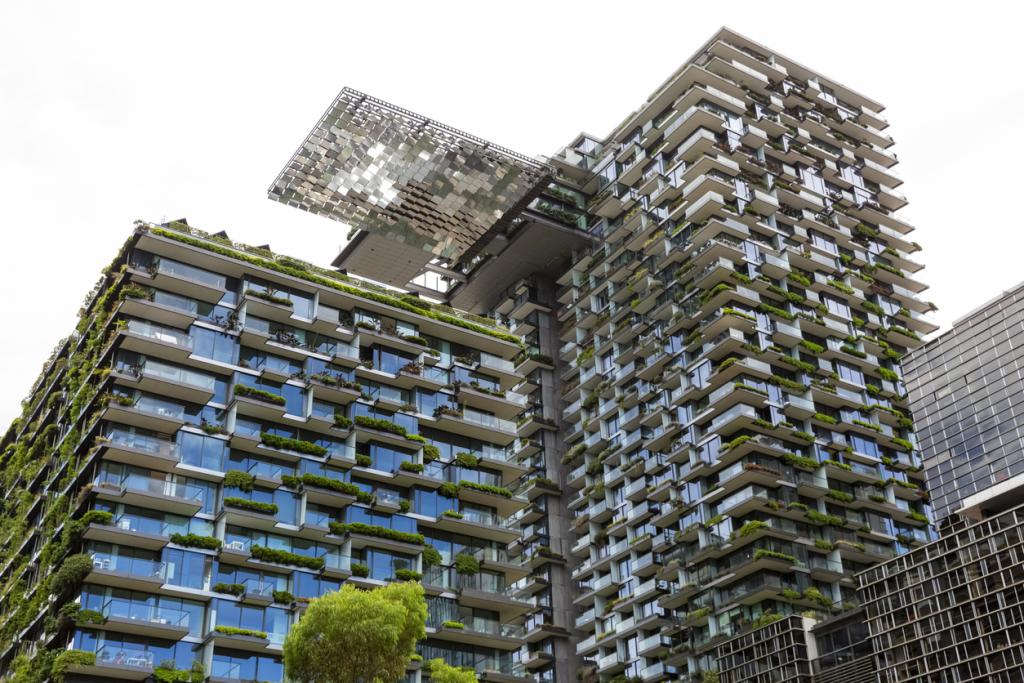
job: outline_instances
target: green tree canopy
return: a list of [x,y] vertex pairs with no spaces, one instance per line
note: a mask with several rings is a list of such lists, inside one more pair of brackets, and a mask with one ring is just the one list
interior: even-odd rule
[[474,670],[464,667],[457,667],[449,665],[439,658],[428,661],[431,683],[478,683],[478,679]]
[[290,680],[303,683],[392,683],[403,677],[418,640],[424,638],[427,612],[423,589],[419,582],[395,583],[369,591],[360,590],[351,585],[344,585],[341,590],[312,600],[306,612],[289,633],[284,644],[284,659],[286,674]]

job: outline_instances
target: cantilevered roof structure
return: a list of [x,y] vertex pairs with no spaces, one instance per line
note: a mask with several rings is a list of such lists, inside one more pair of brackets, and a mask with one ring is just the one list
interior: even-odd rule
[[358,231],[335,261],[335,265],[397,287],[405,286],[430,265],[452,267],[464,258],[470,258],[506,226],[538,194],[551,175],[545,164],[347,87],[343,89],[268,189],[270,198],[345,223]]

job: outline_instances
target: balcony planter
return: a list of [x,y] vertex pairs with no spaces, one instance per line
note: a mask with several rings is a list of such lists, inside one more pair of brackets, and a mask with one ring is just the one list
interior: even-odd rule
[[229,497],[224,499],[225,506],[249,511],[267,515],[276,515],[278,511],[278,506],[273,503],[264,503],[236,497]]

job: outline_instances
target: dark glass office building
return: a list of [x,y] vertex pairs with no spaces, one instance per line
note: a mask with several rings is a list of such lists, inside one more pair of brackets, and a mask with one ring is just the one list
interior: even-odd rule
[[963,683],[974,681],[1009,683],[1024,680],[1024,588],[1024,507],[1024,456],[1020,433],[1024,403],[1021,361],[1024,356],[1024,287],[1018,286],[955,322],[952,329],[911,353],[904,365],[917,433],[923,450],[926,475],[942,535],[941,539],[859,574],[858,579],[881,683]]

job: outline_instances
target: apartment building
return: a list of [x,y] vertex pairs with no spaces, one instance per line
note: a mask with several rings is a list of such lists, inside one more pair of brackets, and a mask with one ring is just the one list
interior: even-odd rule
[[[270,198],[350,226],[350,240],[329,271],[180,224],[140,225],[87,307],[79,330],[58,350],[5,441],[8,547],[0,610],[5,666],[20,652],[60,658],[74,677],[146,678],[157,667],[182,672],[198,661],[213,681],[281,680],[280,643],[306,600],[347,582],[421,579],[430,597],[429,635],[420,654],[474,667],[485,679],[555,681],[816,681],[864,657],[855,574],[930,540],[928,503],[900,361],[931,330],[910,227],[896,213],[904,204],[881,104],[727,29],[722,29],[605,139],[583,134],[550,159],[534,160],[351,89],[340,93],[270,186]],[[46,597],[65,555],[85,553],[84,568],[57,601]],[[161,623],[165,609],[179,615],[175,633]]]
[[57,649],[66,671],[76,680],[142,680],[162,670],[164,676],[200,669],[214,681],[282,681],[281,645],[308,600],[348,582],[370,587],[392,580],[420,579],[428,589],[429,636],[420,647],[422,655],[476,668],[484,679],[516,681],[525,675],[518,657],[533,604],[512,589],[531,570],[528,548],[510,556],[509,544],[520,540],[519,520],[531,506],[525,467],[511,456],[524,397],[510,389],[524,380],[517,370],[518,338],[487,322],[271,253],[176,224],[138,226],[86,306],[77,337],[59,347],[33,392],[23,418],[7,434],[5,481],[10,514],[3,575],[4,671],[24,645]]
[[[922,317],[932,306],[921,299],[910,226],[895,214],[904,204],[880,104],[727,30],[711,40],[606,139],[583,136],[552,161],[563,180],[589,194],[590,229],[603,239],[562,277],[565,428],[577,557],[578,650],[603,677],[740,681],[810,680],[806,639],[793,635],[858,604],[854,574],[929,540],[927,497],[902,383],[901,357],[935,327]],[[760,659],[763,638],[742,635],[777,620],[771,665],[741,666]]]
[[955,322],[951,329],[915,351],[906,359],[907,385],[924,455],[925,471],[943,538],[858,575],[880,681],[887,682],[966,681],[1018,682],[1024,674],[1024,639],[1019,582],[1024,568],[1024,510],[1024,476],[1021,469],[1021,415],[1020,339],[1024,310],[1024,286],[1017,286]]

